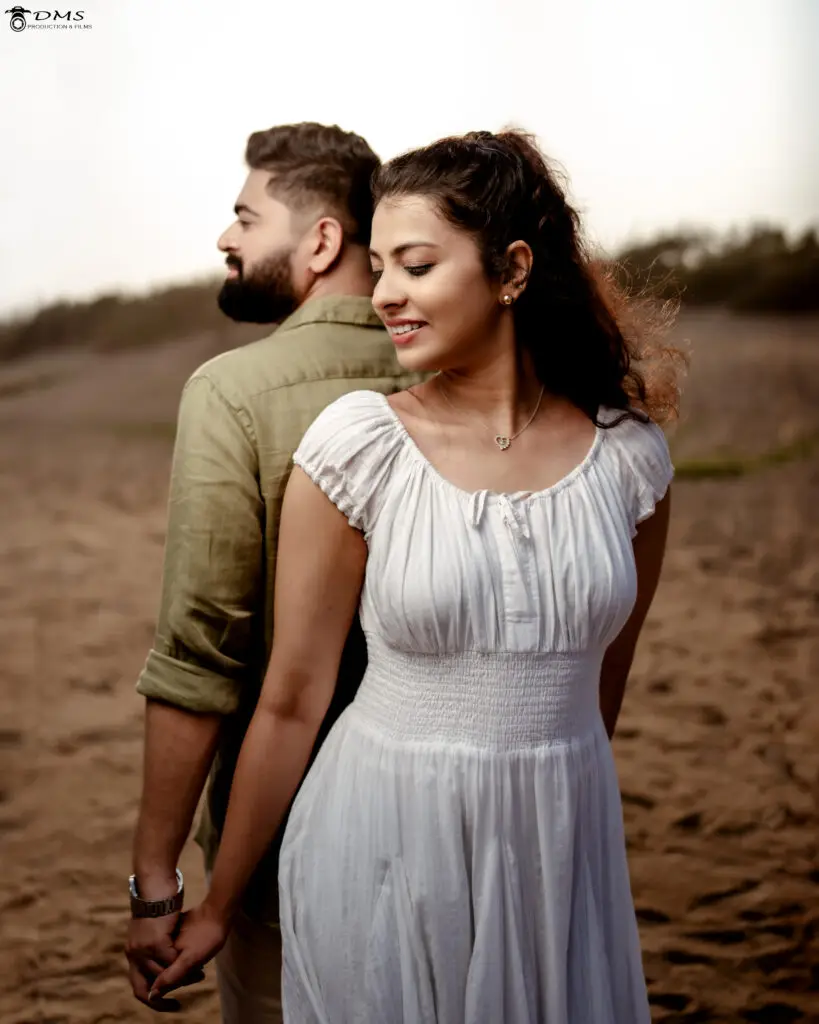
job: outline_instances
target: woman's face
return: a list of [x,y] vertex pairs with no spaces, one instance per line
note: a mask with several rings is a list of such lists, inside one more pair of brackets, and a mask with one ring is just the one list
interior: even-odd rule
[[478,248],[471,235],[448,222],[426,197],[405,196],[382,200],[375,210],[372,229],[371,258],[375,285],[372,305],[385,324],[396,347],[398,359],[405,368],[414,371],[461,369],[477,361],[493,344],[504,309],[499,303],[500,285],[486,278]]

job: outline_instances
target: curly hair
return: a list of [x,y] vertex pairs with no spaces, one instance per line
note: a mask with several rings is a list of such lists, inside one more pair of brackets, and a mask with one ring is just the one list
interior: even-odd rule
[[529,279],[514,308],[516,338],[530,353],[538,378],[550,393],[568,398],[600,427],[608,425],[597,418],[603,406],[663,424],[679,414],[679,372],[686,357],[664,340],[677,312],[674,303],[657,303],[646,296],[631,296],[617,281],[616,268],[601,259],[591,258],[581,234],[579,216],[566,199],[566,186],[528,133],[511,129],[499,133],[473,132],[460,137],[449,137],[397,157],[382,166],[374,180],[374,202],[404,195],[428,196],[448,221],[473,235],[479,247],[485,271],[491,279],[508,280],[511,272],[507,250],[518,239],[528,243],[534,256]]
[[324,125],[313,121],[277,126],[250,134],[246,145],[245,160],[251,169],[268,171],[271,175],[268,191],[298,210],[318,205],[339,219],[348,241],[365,246],[369,243],[373,210],[372,179],[381,161],[363,137],[334,125]]

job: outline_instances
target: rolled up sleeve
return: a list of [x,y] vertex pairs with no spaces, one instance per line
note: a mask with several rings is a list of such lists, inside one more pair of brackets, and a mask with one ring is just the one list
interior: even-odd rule
[[187,383],[181,398],[172,466],[161,601],[154,644],[137,684],[138,693],[196,712],[232,713],[238,705],[241,689],[250,676],[258,680],[263,628],[260,619],[264,576],[264,506],[259,489],[257,449],[248,417],[230,404],[207,376],[195,376]]

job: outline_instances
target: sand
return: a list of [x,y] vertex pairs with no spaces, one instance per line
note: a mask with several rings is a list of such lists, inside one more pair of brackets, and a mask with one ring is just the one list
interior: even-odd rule
[[[142,706],[133,686],[151,641],[160,578],[169,460],[178,392],[189,371],[215,351],[215,339],[206,337],[128,353],[47,356],[0,368],[0,632],[4,654],[0,698],[0,1022],[74,1024],[148,1020],[152,1014],[132,1000],[123,955],[131,837],[139,790]],[[819,699],[819,515],[819,451],[733,479],[678,480],[666,570],[640,645],[614,747],[622,786],[632,877],[655,1021],[819,1021]],[[757,453],[819,432],[819,320],[738,319],[716,314],[687,314],[678,332],[692,341],[693,364],[685,397],[685,416],[672,441],[678,461]],[[186,1023],[219,1020],[211,971],[205,983],[184,997]],[[203,890],[198,851],[191,844],[183,858],[192,900]]]

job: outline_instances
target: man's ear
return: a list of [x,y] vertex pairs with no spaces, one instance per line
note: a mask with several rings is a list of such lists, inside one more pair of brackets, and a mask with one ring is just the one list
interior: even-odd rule
[[327,216],[318,220],[311,231],[310,240],[310,255],[307,265],[308,269],[317,276],[326,273],[337,261],[342,251],[344,239],[344,231],[340,222],[335,218]]

